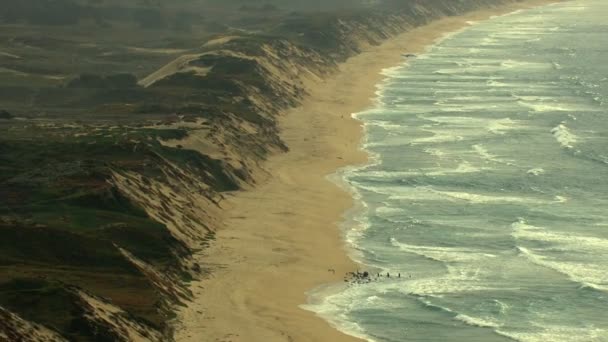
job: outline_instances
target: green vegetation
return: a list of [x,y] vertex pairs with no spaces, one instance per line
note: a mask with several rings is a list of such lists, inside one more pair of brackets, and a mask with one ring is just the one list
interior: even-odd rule
[[15,117],[10,113],[9,112],[4,110],[0,110],[0,119],[11,119]]
[[[82,287],[108,298],[121,306],[160,327],[163,323],[163,317],[157,309],[161,302],[161,296],[148,279],[119,252],[115,245],[122,247],[163,272],[180,273],[179,255],[185,256],[188,252],[184,246],[169,234],[165,227],[152,220],[140,209],[132,205],[108,180],[112,169],[135,170],[143,168],[146,162],[153,159],[152,149],[167,149],[158,145],[150,147],[150,152],[133,153],[133,143],[116,144],[114,140],[95,137],[74,137],[67,139],[58,133],[47,134],[40,140],[25,136],[26,132],[14,132],[0,140],[0,189],[2,201],[0,208],[0,284],[10,284],[28,277],[42,278]],[[57,300],[50,298],[57,292],[40,292],[40,301]],[[46,318],[43,310],[37,313],[38,321],[45,322],[58,312]],[[12,302],[29,301],[31,297],[12,297]],[[180,136],[182,132],[160,132],[165,136]],[[33,127],[24,131],[41,136]],[[151,170],[147,173],[161,175],[158,171]]]

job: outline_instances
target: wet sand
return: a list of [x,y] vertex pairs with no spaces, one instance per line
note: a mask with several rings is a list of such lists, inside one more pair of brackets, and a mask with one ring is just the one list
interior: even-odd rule
[[225,214],[225,227],[218,231],[216,243],[196,257],[202,265],[212,265],[213,271],[207,278],[193,283],[192,290],[196,299],[180,312],[176,327],[176,341],[354,341],[359,340],[341,333],[313,313],[300,308],[307,300],[306,292],[324,283],[343,282],[344,273],[357,270],[358,266],[349,258],[339,225],[343,215],[353,204],[351,196],[327,180],[327,176],[343,166],[366,163],[366,154],[359,149],[363,131],[361,124],[350,116],[370,106],[378,83],[385,77],[381,75],[382,69],[399,65],[404,61],[402,54],[419,53],[445,34],[465,27],[469,21],[477,21],[522,8],[551,2],[533,1],[442,19],[400,35],[379,46],[370,48],[340,65],[340,72],[314,86],[309,97],[301,106],[286,113],[281,121],[282,137],[290,148],[290,152],[272,157],[264,166],[272,176],[253,189],[237,193],[228,199]]

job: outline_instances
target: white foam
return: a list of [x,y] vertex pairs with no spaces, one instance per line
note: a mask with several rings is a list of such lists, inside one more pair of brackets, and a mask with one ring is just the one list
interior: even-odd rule
[[441,159],[445,157],[446,155],[446,153],[441,150],[434,148],[428,148],[424,149],[424,152],[439,158]]
[[414,176],[441,176],[457,174],[462,174],[482,172],[490,169],[486,167],[476,167],[466,161],[463,162],[459,163],[457,167],[447,167],[427,168],[408,171],[365,171],[357,173],[357,176],[365,177],[369,179],[387,180],[394,179],[401,179]]
[[[369,221],[367,204],[359,198],[356,202],[360,208],[357,208],[357,214],[351,216],[347,218],[343,224],[347,229],[345,233],[345,238],[347,243],[351,246],[357,246],[359,241],[363,236],[366,230],[368,230],[371,225],[370,221]],[[354,259],[360,260],[362,256],[353,252],[351,256]]]
[[584,11],[589,7],[580,5],[574,6],[576,5],[571,5],[569,6],[564,6],[559,8],[555,8],[554,11],[564,11],[568,12],[577,11]]
[[[419,127],[425,131],[432,135],[411,140],[410,144],[414,145],[425,144],[439,144],[449,142],[462,141],[485,136],[492,134],[500,135],[505,134],[506,131],[523,129],[523,125],[509,118],[493,119],[469,117],[457,116],[439,116],[419,115],[423,119],[436,123]],[[442,109],[450,112],[469,111],[473,107],[481,109],[482,108],[488,108],[482,104],[476,105],[453,105],[443,105]]]
[[535,330],[523,332],[519,331],[511,331],[499,329],[495,330],[498,334],[520,342],[556,342],[560,341],[569,342],[598,342],[605,341],[604,337],[608,332],[608,330],[597,328],[593,326],[585,327],[549,326],[540,326],[539,324]]
[[553,112],[593,112],[598,111],[598,108],[578,103],[568,102],[569,98],[563,97],[559,99],[560,103],[557,103],[558,99],[551,97],[534,97],[527,99],[523,96],[518,96],[521,100],[517,102],[520,105],[538,113]]
[[396,76],[402,73],[402,72],[405,67],[405,65],[398,65],[398,66],[382,69],[381,74],[388,77]]
[[366,120],[364,125],[375,126],[379,127],[388,131],[397,131],[407,129],[407,126],[402,125],[389,122],[390,121],[374,120]]
[[377,295],[373,295],[366,298],[366,302],[370,303],[371,304],[375,304],[379,302],[381,300],[380,297],[376,296]]
[[464,137],[460,134],[463,132],[456,132],[453,130],[449,130],[425,129],[424,131],[432,134],[432,136],[420,138],[415,139],[410,142],[414,145],[421,144],[430,144],[460,141],[464,140]]
[[437,176],[453,174],[458,174],[475,173],[480,172],[487,169],[482,167],[476,167],[472,165],[468,162],[464,161],[459,164],[455,169],[445,169],[427,172],[424,174],[431,176]]
[[551,63],[553,64],[554,69],[558,70],[562,70],[563,68],[559,63],[555,62]]
[[527,171],[527,174],[535,176],[537,176],[541,175],[545,173],[545,170],[541,168],[534,168]]
[[520,71],[543,70],[548,70],[552,68],[552,64],[510,60],[504,60],[506,61],[486,59],[485,60],[475,59],[466,59],[466,62],[461,64],[458,68],[445,68],[435,71],[434,74],[443,75],[467,75],[470,77],[471,74],[482,74],[493,73],[508,70],[516,69]]
[[507,60],[503,62],[502,61],[501,66],[508,69],[517,69],[521,71],[538,70],[547,70],[551,68],[551,64],[545,63],[531,62],[512,60]]
[[455,36],[460,34],[466,30],[468,29],[468,27],[464,27],[464,28],[457,30],[445,33],[442,36],[435,40],[433,46],[430,47],[427,51],[435,48],[440,47],[441,43]]
[[462,314],[458,314],[454,319],[465,323],[472,326],[487,328],[497,328],[501,327],[501,325],[493,321],[489,318],[481,319],[482,318],[477,318]]
[[434,295],[430,294],[428,294],[424,296],[427,296],[425,297],[417,297],[418,301],[422,303],[427,307],[438,309],[445,312],[450,313],[454,313],[451,309],[432,303],[427,297],[431,297]]
[[542,200],[528,197],[506,196],[500,196],[486,195],[471,193],[464,192],[446,191],[438,191],[434,190],[434,192],[448,197],[469,202],[474,204],[493,203],[501,202],[516,203],[520,203],[541,204],[547,202]]
[[568,198],[567,198],[563,196],[558,196],[560,195],[554,197],[555,204],[556,203],[564,203],[568,202]]
[[564,106],[539,102],[534,102],[518,101],[518,105],[519,104],[524,107],[528,108],[536,112],[550,112],[563,111],[567,111],[570,109]]
[[373,186],[362,184],[356,184],[362,189],[380,194],[387,195],[390,200],[432,201],[465,201],[474,204],[499,203],[516,203],[539,204],[548,204],[553,203],[553,201],[542,199],[541,198],[483,194],[454,191],[443,191],[437,190],[429,186],[408,187],[398,186]]
[[[504,134],[505,131],[518,129],[522,126],[520,123],[509,118],[493,119],[486,118],[466,117],[449,116],[445,117],[438,116],[430,117],[425,115],[424,119],[440,123],[454,125],[465,128],[469,131],[473,128],[479,128],[484,131],[496,134]],[[477,134],[483,134],[483,132],[477,132]]]
[[490,80],[486,82],[487,85],[491,87],[507,87],[508,85],[508,84],[494,80]]
[[326,320],[331,326],[344,333],[370,342],[376,341],[366,334],[365,330],[358,324],[349,319],[348,315],[356,304],[363,304],[360,299],[366,297],[357,290],[364,287],[353,287],[345,289],[334,289],[326,290],[323,286],[310,292],[309,295],[308,304],[300,305],[302,309],[314,312],[320,317]]
[[565,148],[572,149],[574,144],[577,142],[577,136],[571,133],[563,121],[562,123],[552,129],[551,132],[557,141]]
[[460,263],[466,263],[475,262],[484,259],[497,257],[495,255],[465,248],[429,246],[419,246],[402,243],[391,237],[391,244],[400,249],[407,252],[416,254],[432,260],[449,263],[459,262]]
[[487,37],[485,38],[483,38],[480,43],[481,46],[492,46],[499,45],[498,43],[497,45],[497,40],[493,38]]
[[509,305],[505,303],[495,299],[494,302],[498,305],[499,309],[499,312],[504,315],[505,314],[509,311],[510,307]]
[[513,94],[512,96],[516,99],[526,102],[548,102],[555,101],[555,97],[550,96],[530,95],[523,95]]
[[498,17],[506,17],[516,15],[521,13],[525,10],[519,9],[514,11],[503,15],[499,15]]
[[381,214],[387,215],[396,214],[400,214],[404,213],[403,209],[391,207],[383,206],[384,207],[379,207],[375,209],[376,214],[378,214],[383,215]]
[[472,146],[473,149],[481,158],[490,162],[494,162],[509,165],[513,165],[512,161],[502,159],[497,157],[497,156],[492,154],[488,151],[486,147],[480,144],[477,144]]
[[[482,271],[479,269],[460,269],[460,273],[454,272],[441,277],[421,278],[410,280],[403,284],[398,290],[403,293],[408,295],[427,296],[442,296],[448,294],[488,291],[504,290],[504,288],[499,289],[495,287],[487,286],[479,282],[478,271]],[[433,304],[429,302],[427,305],[441,308]],[[447,308],[442,308],[450,313]]]

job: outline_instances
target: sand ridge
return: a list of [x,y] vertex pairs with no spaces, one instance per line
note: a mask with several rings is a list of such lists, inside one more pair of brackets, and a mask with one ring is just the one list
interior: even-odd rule
[[319,317],[298,307],[307,301],[306,292],[324,283],[341,282],[345,273],[356,270],[358,266],[347,256],[345,244],[338,226],[343,214],[353,204],[351,196],[327,180],[327,176],[343,166],[365,163],[368,157],[360,148],[362,125],[350,115],[370,106],[378,83],[383,79],[382,70],[404,62],[402,54],[423,52],[425,48],[444,35],[467,26],[468,22],[482,20],[522,8],[545,4],[552,1],[538,0],[442,19],[404,33],[376,47],[371,47],[341,65],[339,72],[326,80],[318,82],[302,105],[286,113],[281,121],[282,137],[290,148],[290,152],[274,156],[264,165],[272,177],[250,190],[238,192],[223,202],[225,227],[219,230],[214,244],[196,256],[202,265],[212,265],[213,271],[207,278],[193,283],[194,301],[180,311],[175,327],[176,341],[354,341],[359,340],[341,333]]

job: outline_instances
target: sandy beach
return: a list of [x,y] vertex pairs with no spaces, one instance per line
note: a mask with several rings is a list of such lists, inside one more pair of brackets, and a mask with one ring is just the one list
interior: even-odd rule
[[281,121],[282,136],[291,151],[271,157],[265,166],[271,177],[251,190],[239,192],[227,200],[223,228],[218,231],[216,243],[196,256],[201,264],[212,266],[213,270],[208,277],[191,285],[195,300],[179,312],[176,327],[176,341],[353,341],[358,339],[341,333],[313,313],[299,308],[307,302],[306,292],[324,283],[342,282],[345,273],[357,270],[358,266],[349,258],[339,227],[343,215],[353,204],[351,196],[327,180],[327,176],[343,166],[366,163],[366,154],[359,149],[363,132],[361,123],[351,118],[351,114],[365,109],[372,104],[376,85],[383,79],[382,70],[404,62],[402,54],[423,52],[425,48],[444,35],[467,26],[469,21],[477,21],[523,8],[544,4],[551,1],[541,0],[470,13],[464,16],[445,18],[395,37],[380,46],[372,47],[341,65],[340,72],[312,87],[311,94],[301,106],[285,113]]

